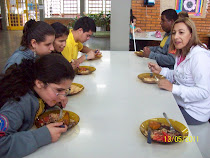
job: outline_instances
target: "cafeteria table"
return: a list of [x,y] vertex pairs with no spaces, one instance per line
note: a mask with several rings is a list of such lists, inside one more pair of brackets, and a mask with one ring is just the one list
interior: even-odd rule
[[155,32],[154,31],[152,32],[144,32],[140,33],[136,32],[135,35],[135,39],[138,40],[153,41],[162,41],[164,34],[165,33],[161,33],[161,37],[159,38],[155,37]]
[[153,118],[163,118],[162,112],[166,112],[169,118],[179,121],[187,127],[189,131],[189,136],[192,136],[188,126],[181,113],[171,92],[159,89],[157,84],[147,84],[138,79],[137,76],[142,73],[150,72],[147,65],[149,61],[156,62],[147,58],[141,58],[137,56],[132,52],[126,51],[101,51],[103,56],[102,59],[86,61],[81,65],[92,66],[97,69],[92,74],[86,75],[77,75],[73,82],[81,84],[84,86],[84,90],[77,94],[69,97],[69,101],[65,110],[69,110],[74,112],[79,115],[80,121],[77,125],[63,134],[57,142],[42,147],[33,153],[27,156],[27,158],[56,158],[60,157],[69,158],[151,158],[175,158],[203,158],[196,143],[197,142],[186,142],[167,144],[169,145],[154,143],[148,144],[145,136],[140,132],[139,127],[143,121]]

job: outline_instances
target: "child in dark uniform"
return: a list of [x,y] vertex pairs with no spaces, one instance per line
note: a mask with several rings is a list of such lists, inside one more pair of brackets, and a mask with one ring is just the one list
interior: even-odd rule
[[1,145],[0,156],[1,158],[6,157],[23,157],[37,150],[38,148],[53,142],[57,141],[62,133],[66,132],[67,126],[65,128],[61,128],[62,122],[58,123],[52,123],[35,130],[28,130],[33,126],[36,115],[39,110],[40,106],[40,102],[45,102],[51,107],[60,102],[64,108],[66,105],[66,90],[70,87],[75,75],[73,69],[71,65],[62,55],[56,54],[50,54],[44,56],[40,58],[35,61],[27,59],[23,59],[22,64],[15,64],[12,68],[8,73],[2,75],[0,79],[0,127],[0,147]]

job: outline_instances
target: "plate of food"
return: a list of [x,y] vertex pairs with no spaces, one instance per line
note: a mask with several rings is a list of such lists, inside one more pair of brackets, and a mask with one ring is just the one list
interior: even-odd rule
[[89,60],[93,60],[100,59],[102,56],[102,54],[96,53],[95,56],[95,58]]
[[84,89],[84,86],[80,84],[76,83],[72,83],[71,86],[71,88],[67,89],[67,95],[69,96],[74,95],[80,92]]
[[71,128],[78,124],[79,120],[80,120],[79,116],[75,113],[70,111],[64,110],[63,109],[63,114],[62,118],[59,117],[60,111],[61,110],[51,110],[53,111],[49,111],[42,114],[35,120],[35,125],[38,129],[39,128],[43,126],[47,125],[51,123],[60,122],[65,122],[63,123],[69,127],[67,128]]
[[148,131],[150,127],[151,133],[151,137],[152,141],[159,143],[163,143],[165,144],[179,142],[183,142],[185,138],[187,138],[189,132],[187,127],[181,123],[175,120],[171,119],[169,119],[176,132],[174,132],[170,131],[170,127],[166,119],[164,118],[155,118],[144,121],[140,126],[140,130],[142,134],[146,137],[148,136]]
[[143,57],[143,52],[145,51],[141,50],[139,51],[134,52],[137,56],[142,57]]
[[87,75],[91,73],[97,69],[95,67],[87,66],[79,66],[76,70],[76,74],[81,75]]
[[153,73],[141,73],[143,74],[139,74],[138,77],[139,79],[146,83],[154,84],[157,83],[157,80],[162,79],[165,77],[159,74]]

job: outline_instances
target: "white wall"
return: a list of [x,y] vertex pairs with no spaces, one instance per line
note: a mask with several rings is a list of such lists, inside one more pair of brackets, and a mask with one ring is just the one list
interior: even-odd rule
[[111,21],[110,40],[110,49],[116,51],[128,51],[129,49],[129,27],[131,2],[130,0],[114,0],[112,1],[111,2]]

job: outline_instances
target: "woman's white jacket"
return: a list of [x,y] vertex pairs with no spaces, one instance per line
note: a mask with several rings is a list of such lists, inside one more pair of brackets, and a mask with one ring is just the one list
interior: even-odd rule
[[165,76],[172,84],[173,82],[173,87],[172,92],[176,100],[177,104],[183,107],[188,114],[197,120],[204,122],[208,121],[210,117],[210,51],[203,48],[197,45],[191,48],[190,51],[186,57],[184,61],[182,61],[177,67],[177,63],[178,57],[176,57],[176,61],[175,63],[174,70],[171,70],[167,68],[162,68],[160,74]]

